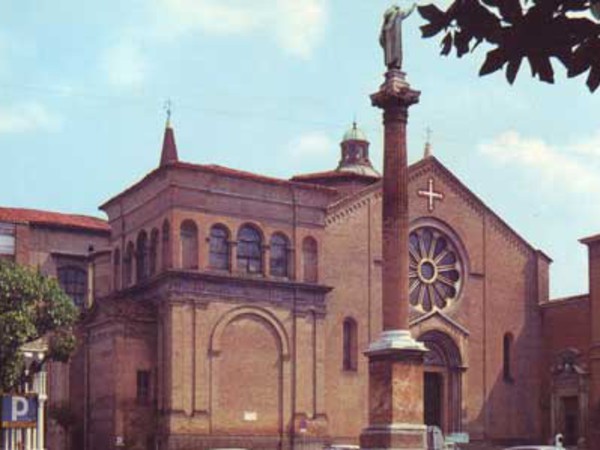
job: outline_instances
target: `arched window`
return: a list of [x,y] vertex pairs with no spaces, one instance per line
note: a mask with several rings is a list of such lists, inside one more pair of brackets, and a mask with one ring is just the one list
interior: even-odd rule
[[180,230],[181,254],[182,269],[198,269],[199,265],[198,264],[199,249],[198,242],[198,229],[195,223],[191,220],[186,220],[182,222]]
[[156,274],[158,266],[158,251],[159,237],[159,233],[158,229],[154,228],[151,233],[150,241],[149,258],[149,273],[152,277],[152,275]]
[[114,290],[120,289],[121,285],[121,256],[119,248],[117,247],[114,252],[113,263],[113,284]]
[[230,235],[228,229],[222,225],[215,225],[210,228],[209,247],[209,266],[214,269],[225,270],[230,270],[230,254],[229,237]]
[[134,252],[135,252],[133,243],[129,242],[127,246],[126,252],[124,258],[124,287],[130,287],[133,283],[133,268]]
[[245,225],[239,230],[237,238],[237,266],[239,271],[247,273],[262,273],[262,240],[261,235],[257,229],[249,225]]
[[278,233],[272,236],[270,243],[270,273],[272,276],[287,277],[289,273],[289,240],[285,235]]
[[357,325],[355,320],[351,318],[346,318],[343,323],[343,370],[350,371],[356,371],[358,364],[358,352]]
[[59,283],[65,292],[73,301],[75,305],[81,308],[86,305],[87,283],[87,271],[78,267],[69,266],[67,267],[58,268],[58,277]]
[[147,233],[142,230],[138,235],[136,243],[137,248],[136,261],[136,273],[137,281],[140,282],[144,280],[148,277],[148,256]]
[[307,237],[303,240],[302,247],[303,265],[304,281],[307,282],[314,283],[318,282],[318,252],[317,243],[315,239],[311,237]]
[[514,379],[512,375],[512,359],[513,335],[510,333],[506,333],[503,338],[503,377],[504,381],[510,383],[514,382]]
[[161,252],[162,268],[167,269],[172,267],[171,260],[172,262],[171,256],[172,252],[170,242],[170,228],[169,221],[165,220],[162,227],[162,254]]

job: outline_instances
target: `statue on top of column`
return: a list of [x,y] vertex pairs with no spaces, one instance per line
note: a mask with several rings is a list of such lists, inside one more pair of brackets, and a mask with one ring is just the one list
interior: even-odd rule
[[381,29],[379,41],[384,50],[385,64],[388,69],[402,69],[402,59],[403,55],[402,48],[402,21],[406,19],[414,10],[417,4],[413,4],[408,10],[404,11],[397,5],[393,5],[385,11],[383,23]]

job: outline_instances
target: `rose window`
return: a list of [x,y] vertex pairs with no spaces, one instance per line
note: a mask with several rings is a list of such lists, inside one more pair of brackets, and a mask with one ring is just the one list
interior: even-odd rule
[[460,290],[462,279],[462,265],[457,251],[451,240],[439,230],[428,227],[422,227],[411,232],[409,236],[409,252],[410,256],[409,279],[410,303],[414,308],[423,312],[427,312],[437,309],[444,309],[455,301]]

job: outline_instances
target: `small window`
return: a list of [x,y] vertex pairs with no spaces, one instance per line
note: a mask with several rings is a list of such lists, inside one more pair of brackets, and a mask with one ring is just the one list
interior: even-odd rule
[[119,248],[116,248],[114,252],[113,267],[113,282],[114,290],[120,289],[121,269],[121,256]]
[[184,269],[198,269],[198,248],[199,250],[198,241],[198,229],[195,223],[191,220],[186,220],[182,222],[180,232],[182,267]]
[[145,404],[149,402],[150,398],[150,371],[144,370],[137,370],[137,380],[136,399],[138,403]]
[[162,227],[162,251],[161,255],[162,263],[162,268],[165,269],[171,268],[171,256],[170,233],[170,228],[169,221],[165,220]]
[[509,383],[513,383],[514,381],[512,370],[513,335],[510,333],[506,333],[503,338],[503,378],[505,382]]
[[343,325],[343,370],[348,371],[357,371],[358,363],[357,325],[355,320],[351,318],[345,318]]
[[278,233],[271,238],[270,247],[270,274],[273,276],[284,277],[288,277],[288,269],[289,241],[286,236]]
[[13,259],[15,254],[15,225],[8,223],[0,223],[0,258],[7,259]]
[[73,301],[75,305],[81,308],[86,305],[87,285],[87,271],[78,267],[64,267],[58,269],[58,277],[59,283],[65,292]]
[[262,273],[262,241],[260,233],[252,226],[246,225],[241,228],[238,234],[237,251],[237,263],[239,271],[248,273],[257,274]]
[[210,229],[209,260],[209,266],[214,269],[226,270],[230,270],[230,255],[229,236],[229,232],[225,226],[221,225],[215,225]]
[[303,240],[302,247],[303,266],[304,278],[304,282],[314,283],[318,282],[318,254],[317,243],[315,239],[311,237],[307,237]]
[[136,274],[138,282],[145,280],[148,276],[148,257],[147,234],[145,231],[141,231],[138,235],[137,242],[136,267]]
[[158,254],[159,236],[159,232],[156,228],[151,231],[149,254],[149,276],[156,274],[158,266]]
[[125,253],[124,260],[124,287],[130,287],[133,283],[133,261],[135,252],[133,242],[128,242],[127,249]]

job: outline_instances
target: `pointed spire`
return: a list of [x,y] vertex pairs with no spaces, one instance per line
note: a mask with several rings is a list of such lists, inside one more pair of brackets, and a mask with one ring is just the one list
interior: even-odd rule
[[177,149],[175,141],[174,133],[173,129],[171,125],[171,102],[172,101],[168,100],[165,105],[166,113],[167,115],[164,134],[162,150],[160,164],[161,167],[166,165],[170,163],[177,162],[178,158]]
[[426,141],[424,150],[424,154],[423,159],[428,158],[432,156],[433,155],[432,151],[431,138],[432,132],[431,128],[428,127],[426,130]]

